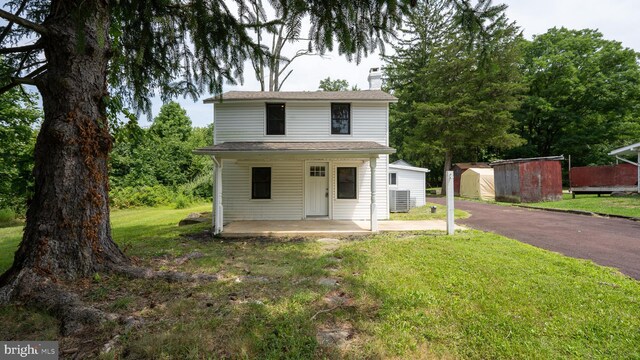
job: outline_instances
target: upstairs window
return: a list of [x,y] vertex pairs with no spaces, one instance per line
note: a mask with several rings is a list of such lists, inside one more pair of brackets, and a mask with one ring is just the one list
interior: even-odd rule
[[285,135],[285,103],[279,103],[277,104],[266,104],[266,135]]
[[356,176],[357,172],[355,167],[337,167],[337,199],[356,199]]
[[389,176],[389,185],[397,185],[397,174],[395,173],[390,173]]
[[350,104],[346,103],[331,103],[331,134],[336,135],[347,135],[351,134],[351,129],[350,114],[351,116]]
[[252,199],[271,199],[271,167],[252,167]]

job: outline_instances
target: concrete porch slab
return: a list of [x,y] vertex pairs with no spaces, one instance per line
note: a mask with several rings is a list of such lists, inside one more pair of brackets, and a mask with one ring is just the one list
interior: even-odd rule
[[[369,221],[312,220],[280,221],[262,220],[264,221],[235,221],[225,225],[221,236],[226,237],[271,236],[316,235],[320,236],[325,235],[348,235],[365,234],[369,233]],[[442,220],[403,221],[397,220],[378,221],[379,230],[383,232],[388,231],[426,231],[435,230],[446,231],[446,221]],[[463,230],[467,230],[463,227],[456,225],[456,229]]]

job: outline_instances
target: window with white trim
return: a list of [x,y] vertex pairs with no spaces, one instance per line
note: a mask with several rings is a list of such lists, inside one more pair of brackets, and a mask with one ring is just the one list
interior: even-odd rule
[[252,199],[271,199],[271,167],[252,167],[252,179],[251,177],[252,184]]
[[266,135],[285,135],[285,103],[267,103],[266,106]]
[[397,173],[390,173],[389,176],[389,185],[397,185]]
[[349,103],[331,103],[331,135],[351,135],[351,111]]
[[337,167],[337,199],[357,199],[357,188],[356,184],[357,174],[357,167]]

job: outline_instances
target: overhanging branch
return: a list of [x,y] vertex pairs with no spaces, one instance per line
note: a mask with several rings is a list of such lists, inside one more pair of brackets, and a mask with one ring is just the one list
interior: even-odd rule
[[37,85],[36,78],[44,73],[47,69],[47,65],[43,65],[33,71],[27,75],[23,77],[17,77],[11,78],[10,83],[0,88],[0,95],[1,95],[9,91],[15,87],[21,85]]
[[39,41],[35,43],[30,45],[21,46],[9,48],[0,48],[0,54],[6,54],[23,52],[27,52],[32,50],[41,49],[43,45]]
[[32,30],[41,34],[47,34],[47,29],[43,26],[39,24],[35,23],[4,10],[0,9],[0,18],[3,18],[9,21],[17,24]]
[[[3,30],[0,34],[0,44],[1,44],[11,31],[12,27],[14,23],[10,21]],[[15,14],[15,16],[19,16],[26,6],[27,2],[27,0],[22,0],[22,1]]]

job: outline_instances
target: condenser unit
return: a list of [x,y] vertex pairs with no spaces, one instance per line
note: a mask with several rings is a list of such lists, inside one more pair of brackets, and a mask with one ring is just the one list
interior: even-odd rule
[[410,190],[390,190],[390,212],[408,212],[410,209]]

